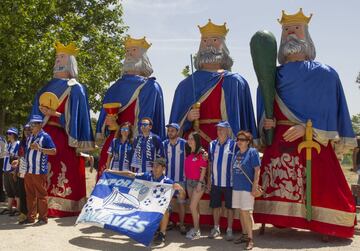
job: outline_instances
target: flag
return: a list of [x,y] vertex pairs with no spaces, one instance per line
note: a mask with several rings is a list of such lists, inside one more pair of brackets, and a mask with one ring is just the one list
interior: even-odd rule
[[153,182],[130,178],[107,172],[104,172],[95,187],[90,197],[84,206],[75,224],[82,223],[88,223],[112,230],[128,236],[136,241],[148,246],[151,242],[165,211],[167,210],[173,194],[172,185],[163,183]]

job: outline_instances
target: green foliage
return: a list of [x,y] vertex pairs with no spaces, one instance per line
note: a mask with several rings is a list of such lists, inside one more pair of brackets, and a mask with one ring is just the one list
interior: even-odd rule
[[1,106],[0,113],[0,128],[13,124],[23,124],[28,116],[35,94],[46,82],[52,78],[52,70],[55,58],[54,42],[58,40],[65,44],[74,41],[80,49],[77,59],[79,68],[79,82],[84,84],[88,89],[90,106],[95,113],[101,108],[101,100],[110,82],[119,78],[122,66],[120,62],[124,55],[123,41],[125,37],[124,33],[127,29],[122,20],[122,7],[118,0],[1,0],[0,5],[0,102]]
[[356,135],[360,135],[360,114],[355,114],[357,115],[353,115],[351,121],[352,119],[352,126],[354,131]]
[[186,65],[182,71],[182,75],[185,77],[191,76],[190,75],[190,69],[189,65]]

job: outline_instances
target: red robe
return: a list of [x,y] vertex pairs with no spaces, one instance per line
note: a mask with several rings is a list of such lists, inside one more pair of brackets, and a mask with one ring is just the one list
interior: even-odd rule
[[[55,117],[51,117],[43,129],[50,135],[57,148],[57,154],[52,156],[48,156],[49,163],[48,182],[48,217],[61,217],[74,216],[79,214],[83,206],[86,202],[85,166],[85,159],[76,154],[76,149],[68,145],[68,136],[64,128],[60,126],[59,118]],[[64,113],[65,109],[65,104],[68,97],[66,97],[62,102],[57,109],[57,112]]]
[[[291,126],[278,124],[275,129],[273,144],[266,149],[262,160],[260,182],[265,190],[265,194],[263,198],[256,199],[254,214],[256,223],[268,223],[279,226],[300,228],[315,231],[323,234],[336,236],[346,238],[352,237],[354,233],[355,213],[355,209],[354,200],[348,184],[345,178],[338,160],[330,143],[326,146],[320,144],[321,148],[320,155],[313,148],[312,153],[312,220],[307,222],[306,217],[305,203],[306,189],[306,166],[305,149],[299,155],[297,151],[298,145],[304,140],[301,138],[293,142],[285,142],[282,136]],[[277,121],[285,121],[289,119],[282,113],[276,101],[274,107],[274,114]]]

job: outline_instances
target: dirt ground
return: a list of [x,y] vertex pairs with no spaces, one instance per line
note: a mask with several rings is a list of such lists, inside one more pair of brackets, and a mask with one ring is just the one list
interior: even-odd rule
[[[222,238],[214,240],[207,239],[210,229],[203,229],[202,236],[199,240],[190,241],[186,239],[175,230],[168,231],[166,245],[157,247],[147,248],[133,241],[127,237],[111,231],[92,226],[82,224],[74,226],[77,217],[59,218],[54,218],[50,219],[48,224],[40,227],[24,226],[18,225],[15,217],[10,217],[7,215],[0,215],[0,251],[15,250],[32,250],[37,251],[44,250],[48,251],[67,250],[139,250],[162,249],[167,251],[184,250],[225,250],[229,251],[242,249],[244,245],[236,245]],[[357,226],[355,235],[353,239],[344,239],[330,238],[330,242],[322,242],[319,234],[313,233],[308,231],[292,229],[278,229],[267,225],[265,236],[259,236],[259,225],[256,225],[255,236],[255,248],[252,250],[343,250],[360,250],[360,228]],[[87,188],[90,194],[94,185],[95,174],[87,171]],[[356,175],[349,171],[349,167],[344,167],[344,172],[350,184],[356,182]],[[5,203],[0,203],[1,208],[5,207]]]

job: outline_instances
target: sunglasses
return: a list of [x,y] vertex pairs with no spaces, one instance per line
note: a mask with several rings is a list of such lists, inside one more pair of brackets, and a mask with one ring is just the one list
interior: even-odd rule
[[142,127],[146,127],[150,125],[150,123],[140,123],[141,128]]
[[124,132],[127,131],[129,131],[129,128],[126,127],[124,128],[119,129]]
[[16,135],[13,133],[6,133],[6,135]]
[[29,125],[32,127],[34,127],[40,125],[42,124],[39,122],[34,122]]
[[244,138],[237,138],[237,141],[244,142],[248,141],[248,139]]

